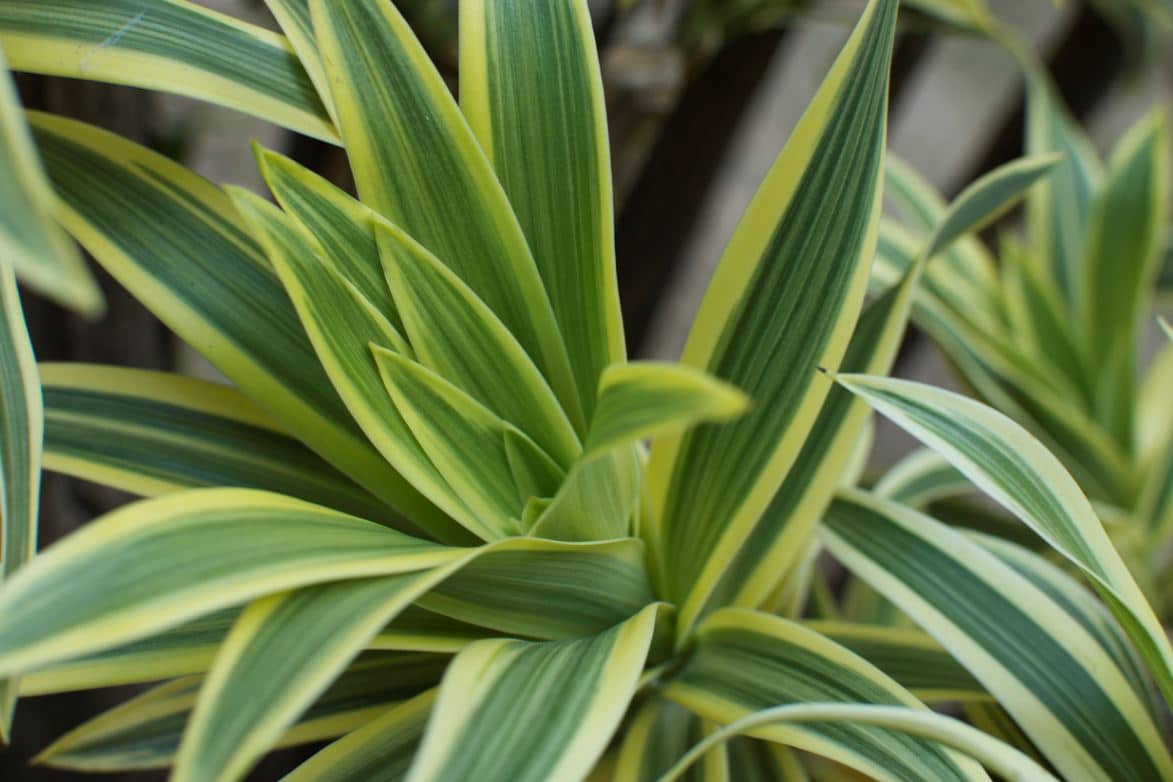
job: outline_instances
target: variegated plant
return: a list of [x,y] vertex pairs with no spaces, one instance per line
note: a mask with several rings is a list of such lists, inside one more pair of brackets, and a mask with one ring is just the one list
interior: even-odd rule
[[[1053,779],[1042,763],[982,730],[929,710],[927,703],[1002,704],[1052,769],[1070,780],[1173,780],[1148,677],[1173,696],[1173,656],[1162,630],[1079,489],[1054,457],[1020,428],[987,408],[930,388],[885,380],[924,265],[1018,197],[1057,161],[1030,157],[980,180],[942,214],[898,283],[863,307],[879,229],[889,62],[898,1],[873,0],[755,198],[717,271],[680,365],[627,363],[616,293],[607,135],[591,26],[582,0],[464,0],[461,9],[460,106],[388,0],[268,0],[284,38],[176,0],[3,0],[0,41],[13,68],[135,84],[219,102],[346,146],[361,197],[355,201],[287,158],[256,151],[277,205],[237,189],[224,190],[139,145],[68,119],[21,111],[5,92],[3,150],[13,173],[3,184],[3,437],[4,583],[0,588],[0,658],[6,731],[16,696],[161,681],[47,748],[43,762],[87,771],[170,766],[180,782],[239,780],[272,748],[336,738],[288,780],[380,780],[771,779],[840,778],[844,768],[892,782],[989,779]],[[34,365],[11,272],[68,302],[94,309],[93,289],[54,220],[235,386],[107,366]],[[836,487],[855,478],[869,410],[854,392],[895,415],[1084,571],[1104,603],[1031,551],[971,537],[878,495]],[[812,552],[824,545],[928,631],[797,620],[792,609],[808,585]],[[34,557],[36,487],[42,448],[45,467],[146,495]]]
[[[1150,328],[1154,303],[1169,296],[1173,236],[1168,227],[1173,177],[1168,116],[1160,107],[1137,122],[1118,143],[1106,167],[1040,73],[1030,81],[1027,145],[1033,154],[1059,153],[1065,156],[1052,178],[1036,187],[1027,201],[1027,238],[1006,231],[1001,238],[999,264],[975,238],[959,243],[928,273],[914,317],[931,334],[979,397],[1003,411],[1048,445],[1078,481],[1159,613],[1167,619],[1173,602],[1169,563],[1173,538],[1173,346],[1162,343],[1144,372],[1142,337]],[[881,259],[877,266],[877,290],[898,280],[901,268],[911,262],[918,246],[917,231],[930,230],[944,203],[909,167],[890,160],[888,171],[889,192],[900,205],[903,222],[886,222],[881,229]],[[946,463],[922,452],[886,479],[889,490],[909,501],[917,493],[921,502],[952,497],[973,490]]]

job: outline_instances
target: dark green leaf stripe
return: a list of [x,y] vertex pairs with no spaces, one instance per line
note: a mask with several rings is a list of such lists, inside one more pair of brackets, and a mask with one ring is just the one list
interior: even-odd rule
[[149,497],[190,488],[239,487],[273,491],[337,509],[375,521],[396,521],[395,513],[281,430],[246,397],[229,387],[176,375],[112,367],[72,364],[40,364],[40,372],[46,407],[46,468]]
[[944,649],[929,636],[915,630],[838,622],[814,621],[803,624],[850,650],[878,668],[922,700],[960,700],[965,699],[988,700],[989,696],[979,682]]
[[432,690],[390,709],[377,719],[331,744],[284,778],[283,782],[400,782],[406,777],[425,730],[438,691]]
[[[792,703],[831,702],[895,705],[923,708],[910,694],[871,665],[829,639],[792,622],[753,611],[730,609],[710,615],[698,628],[695,645],[686,662],[665,688],[665,696],[716,722],[727,723],[766,708]],[[980,771],[928,742],[873,727],[829,724],[777,729],[786,744],[831,758],[878,779],[906,782],[982,779]]]
[[[40,485],[40,466],[44,425],[42,404],[33,350],[25,324],[14,274],[9,268],[0,267],[0,585],[37,553],[37,520]],[[18,692],[18,684],[13,680],[0,679],[0,742],[7,742]]]
[[[687,595],[707,567],[723,569],[752,524],[768,504],[816,416],[797,415],[829,389],[816,370],[820,362],[833,369],[841,359],[863,292],[857,273],[870,262],[885,132],[887,76],[897,4],[888,0],[872,2],[854,40],[858,47],[850,62],[836,66],[848,69],[808,163],[789,202],[725,323],[706,323],[704,305],[684,356],[686,364],[700,357],[706,371],[746,392],[754,402],[753,410],[733,425],[700,427],[684,436],[672,464],[661,511],[666,561],[671,563],[670,594],[678,600]],[[726,295],[720,269],[706,298]],[[693,345],[716,339],[710,354],[694,357]],[[657,479],[657,453],[653,453],[652,478]],[[719,338],[706,332],[721,328]]]
[[310,80],[285,38],[182,0],[9,0],[0,5],[0,39],[15,70],[111,82],[172,92],[226,105],[326,140],[336,140],[336,133]]
[[429,250],[460,277],[497,314],[542,370],[579,432],[586,428],[565,345],[541,278],[519,224],[500,185],[443,80],[398,11],[390,2],[359,0],[312,0],[313,21],[361,199]]
[[1156,727],[1122,674],[1075,619],[1016,572],[956,532],[915,512],[856,492],[838,499],[826,514],[824,538],[831,552],[926,628],[1006,707],[1054,765],[1072,778],[1122,781],[1165,779],[1172,769]]
[[497,551],[489,550],[459,570],[418,602],[426,609],[474,625],[491,628],[503,634],[557,640],[581,637],[603,631],[626,619],[654,601],[644,565],[642,543],[631,539],[607,543],[585,544],[563,544],[524,539],[496,544]]
[[229,634],[204,685],[182,741],[172,778],[176,782],[216,779],[225,782],[243,778],[252,767],[346,667],[385,623],[442,575],[442,570],[309,587],[257,600],[245,610]]
[[181,337],[195,347],[289,431],[373,493],[392,502],[395,498],[386,489],[394,476],[380,455],[365,441],[323,371],[287,297],[259,247],[243,230],[228,198],[215,186],[149,150],[84,124],[43,115],[31,115],[36,137],[55,187],[68,208],[67,227],[119,281]]
[[[162,685],[94,719],[62,737],[42,753],[38,760],[46,765],[88,772],[164,768],[173,762],[203,681],[197,676]],[[361,727],[399,701],[416,696],[439,682],[451,658],[433,655],[407,655],[374,653],[363,656],[335,681],[273,748],[299,745],[336,737]]]
[[[836,387],[828,395],[796,460],[767,508],[696,612],[699,616],[725,606],[759,607],[795,566],[804,540],[809,538],[824,508],[831,500],[870,412]],[[890,370],[909,316],[910,300],[918,278],[909,277],[868,305],[850,342],[841,367],[846,371],[862,370],[882,374]]]
[[589,9],[579,0],[467,0],[461,4],[461,106],[493,165],[525,232],[567,344],[585,416],[591,420],[598,379],[604,367],[626,358],[615,271],[611,169],[602,85]]
[[[103,517],[40,556],[16,575],[0,594],[5,623],[0,628],[0,673],[23,671],[135,641],[184,622],[274,592],[327,581],[411,572],[460,559],[460,552],[398,533],[385,527],[279,495],[240,489],[208,489],[179,493],[134,504]],[[84,583],[64,575],[80,571],[88,574]]]

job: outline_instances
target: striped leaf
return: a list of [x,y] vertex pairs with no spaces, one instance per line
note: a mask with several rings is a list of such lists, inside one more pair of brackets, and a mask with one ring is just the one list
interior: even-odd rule
[[361,198],[443,261],[496,313],[542,370],[579,432],[584,420],[566,349],[536,265],[508,199],[443,80],[395,7],[385,0],[373,3],[362,0],[311,0],[313,24]]
[[317,249],[316,244],[305,235],[279,209],[244,190],[233,188],[230,192],[238,210],[260,239],[330,381],[362,431],[390,466],[383,469],[387,477],[383,495],[394,495],[405,516],[430,533],[450,542],[468,542],[470,536],[443,514],[467,525],[469,512],[428,460],[397,409],[387,397],[368,346],[374,344],[402,350],[407,345],[402,337]]
[[230,387],[173,374],[106,366],[71,363],[39,365],[46,410],[45,468],[144,496],[156,496],[194,488],[234,487],[261,489],[295,497],[380,522],[403,523],[392,511],[288,435],[247,397]]
[[1173,341],[1173,326],[1170,325],[1169,321],[1163,318],[1159,318],[1159,322],[1162,329],[1169,338]]
[[999,167],[968,186],[949,207],[934,228],[931,240],[923,253],[927,257],[932,258],[954,243],[960,237],[980,230],[1010,209],[1025,195],[1030,187],[1054,170],[1062,158],[1053,154],[1024,158]]
[[937,639],[1004,706],[1060,772],[1072,779],[1107,780],[1150,780],[1170,778],[1173,767],[1149,713],[1111,657],[1090,633],[1046,592],[964,536],[912,510],[857,492],[844,493],[827,514],[822,539],[841,562],[895,603]]
[[6,173],[0,185],[0,258],[19,275],[22,282],[59,302],[91,316],[99,313],[103,306],[101,293],[72,241],[54,221],[54,197],[22,113],[18,95],[5,61],[4,51],[0,47],[0,169]]
[[[684,620],[691,623],[693,618],[728,605],[759,607],[797,569],[799,557],[837,486],[846,476],[850,460],[871,415],[869,408],[844,390],[835,388],[828,395],[798,457],[752,532],[743,540],[732,563],[716,579],[710,592],[696,590],[694,600],[684,606]],[[904,334],[912,297],[920,277],[923,260],[906,271],[903,281],[872,302],[864,311],[843,360],[842,368],[883,374],[890,370]]]
[[[44,415],[33,350],[25,324],[14,273],[0,266],[0,583],[5,582],[37,553],[37,518],[40,488],[40,467],[44,428]],[[0,679],[0,743],[8,742],[19,686],[16,681]]]
[[442,570],[314,586],[266,597],[252,603],[240,616],[224,643],[201,690],[181,743],[171,780],[213,780],[241,780],[349,664],[382,627],[415,598],[446,573]]
[[660,608],[652,604],[630,619],[596,636],[576,640],[535,643],[505,640],[478,641],[458,655],[446,674],[422,744],[407,779],[412,781],[465,779],[515,781],[582,778],[600,756],[625,713],[650,650]]
[[1026,152],[1032,155],[1061,153],[1063,162],[1049,179],[1033,190],[1027,204],[1026,214],[1034,261],[1042,278],[1056,281],[1069,313],[1074,313],[1079,299],[1080,271],[1088,241],[1088,226],[1092,225],[1095,194],[1102,176],[1101,164],[1090,141],[1070,115],[1046,73],[1031,67],[1027,72],[1027,107]]
[[660,778],[660,782],[675,782],[694,763],[713,749],[743,733],[766,735],[784,729],[785,724],[820,725],[829,728],[876,726],[957,750],[980,762],[1005,779],[1038,782],[1059,782],[1048,771],[1026,755],[978,730],[959,721],[935,713],[900,707],[851,704],[812,703],[787,705],[764,710],[724,727],[707,738],[686,755],[671,771]]
[[[712,731],[699,717],[673,702],[657,698],[647,700],[638,710],[625,730],[615,772],[610,779],[628,782],[653,782],[670,769],[682,755]],[[689,782],[729,782],[728,757],[726,753],[711,752],[683,778]]]
[[[441,478],[467,509],[461,522],[482,540],[494,540],[521,534],[522,500],[513,482],[513,473],[505,443],[509,425],[444,378],[420,364],[393,352],[372,346],[375,361],[388,397]],[[531,451],[537,451],[537,446],[518,435],[514,442],[526,444]]]
[[1173,653],[1161,625],[1104,530],[1090,504],[1065,468],[1036,440],[1001,413],[957,394],[907,381],[847,375],[839,381],[922,442],[938,451],[982,490],[998,501],[1088,576],[1147,661],[1167,700],[1173,699]]
[[397,616],[392,625],[385,628],[371,641],[368,648],[377,650],[430,652],[455,654],[474,641],[494,636],[494,632],[488,628],[480,627],[425,610],[416,604],[407,608]]
[[286,38],[184,0],[105,0],[100,4],[87,0],[7,0],[0,9],[0,40],[14,70],[122,84],[179,94],[230,107],[326,141],[337,141],[337,134],[310,80]]
[[695,590],[709,591],[794,465],[831,385],[816,369],[839,367],[864,297],[880,206],[880,169],[884,152],[887,76],[897,4],[892,0],[873,0],[753,201],[729,245],[704,300],[684,352],[683,363],[697,367],[745,391],[756,404],[753,410],[733,425],[700,427],[682,436],[662,438],[654,445],[648,472],[664,562],[670,563],[668,594],[676,602],[686,601]]
[[581,453],[578,436],[550,387],[517,340],[476,294],[430,253],[394,226],[378,225],[376,231],[386,277],[404,323],[405,332],[420,362],[468,393],[501,418],[520,429],[565,468]]
[[645,551],[641,541],[630,539],[599,543],[566,543],[528,538],[514,538],[489,545],[419,600],[419,605],[433,612],[505,635],[546,640],[566,640],[599,634],[630,617],[655,601],[645,566]]
[[437,691],[432,690],[387,710],[382,716],[326,747],[285,777],[283,782],[398,782],[406,777],[427,725],[428,718],[435,703]]
[[101,518],[38,557],[0,589],[0,610],[7,619],[0,631],[0,674],[16,673],[134,641],[190,620],[271,593],[321,582],[413,572],[455,560],[460,553],[350,516],[279,495],[240,489],[211,489],[185,492],[136,503]]
[[590,12],[580,0],[527,1],[523,0],[463,0],[460,5],[460,101],[462,110],[502,184],[528,240],[567,346],[586,420],[591,421],[599,378],[604,368],[626,358],[616,276],[610,154],[603,89]]
[[372,211],[324,178],[288,158],[257,146],[255,150],[261,172],[269,188],[285,212],[294,219],[313,237],[324,256],[401,335],[405,332],[386,282],[374,233],[373,221],[377,218]]
[[867,661],[924,701],[988,701],[991,697],[977,680],[928,634],[912,629],[830,621],[805,621],[804,626],[834,641]]
[[[174,763],[186,726],[198,699],[203,680],[199,677],[187,677],[160,686],[93,719],[59,739],[38,757],[38,761],[49,766],[87,772],[105,772],[138,769],[164,768]],[[440,681],[450,658],[432,655],[374,654],[359,659],[301,716],[300,720],[275,743],[274,749],[318,742],[343,735],[367,725],[394,704],[432,688]]]
[[203,673],[210,669],[218,649],[240,613],[239,607],[216,612],[143,639],[34,670],[20,679],[21,694],[26,696],[45,695],[133,684],[143,684]]
[[159,155],[116,136],[78,122],[42,115],[30,115],[38,145],[63,206],[63,224],[126,289],[182,338],[197,348],[223,373],[298,438],[374,494],[394,505],[396,497],[389,489],[396,477],[379,454],[365,442],[327,379],[287,297],[259,247],[247,236],[227,196],[212,184]]
[[317,92],[332,120],[336,123],[336,116],[330,100],[330,88],[324,65],[315,40],[310,9],[308,0],[265,0],[265,5],[276,20]]
[[1129,448],[1133,441],[1137,367],[1137,348],[1145,318],[1149,317],[1150,294],[1159,267],[1162,236],[1170,205],[1172,183],[1169,127],[1165,114],[1158,109],[1140,122],[1121,140],[1110,160],[1105,185],[1099,194],[1085,262],[1082,266],[1080,311],[1095,414],[1117,441]]
[[[866,661],[827,638],[788,620],[745,609],[729,609],[709,615],[697,628],[693,651],[663,691],[666,696],[696,713],[719,724],[730,723],[762,709],[784,704],[822,701],[902,706],[926,710],[913,696]],[[923,741],[879,729],[850,726],[795,726],[773,728],[760,736],[829,758],[877,779],[907,782],[917,780],[986,779],[978,766]]]
[[576,541],[606,540],[626,537],[632,533],[632,522],[639,505],[643,474],[640,447],[634,444],[615,448],[601,455],[582,459],[568,473],[552,499],[544,507],[540,500],[530,506],[539,514],[528,531],[534,537]]
[[585,447],[584,459],[642,439],[677,431],[701,422],[721,422],[741,416],[750,406],[750,400],[738,390],[688,366],[648,362],[610,365],[601,375],[598,392],[598,407],[592,420]]

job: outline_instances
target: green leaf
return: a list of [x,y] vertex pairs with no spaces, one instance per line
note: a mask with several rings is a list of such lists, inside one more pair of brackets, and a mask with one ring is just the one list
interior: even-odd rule
[[[164,684],[91,720],[62,737],[39,756],[38,762],[54,767],[89,772],[105,772],[136,769],[166,768],[174,761],[188,720],[197,702],[202,681],[201,677],[188,677]],[[424,692],[439,682],[450,659],[444,656],[411,654],[368,654],[353,664],[277,742],[273,749],[313,743],[338,737],[365,726],[396,703]]]
[[[744,609],[729,609],[708,615],[698,626],[692,652],[664,690],[664,695],[696,713],[719,724],[729,723],[763,709],[783,704],[823,701],[903,706],[928,711],[919,701],[869,663],[827,638],[791,621]],[[986,779],[974,764],[926,742],[876,728],[848,726],[797,726],[773,728],[759,736],[835,760],[860,772],[885,780],[912,780]]]
[[[14,274],[7,268],[0,267],[0,583],[7,581],[20,568],[35,556],[37,547],[37,520],[40,486],[40,466],[44,427],[44,414],[33,349],[25,324]],[[19,686],[15,680],[0,680],[0,743],[8,742]]]
[[246,608],[227,637],[204,684],[184,734],[171,778],[177,782],[214,779],[228,782],[241,779],[315,701],[388,621],[446,573],[441,570],[420,573],[314,586],[261,598]]
[[121,84],[176,93],[236,109],[314,137],[336,142],[338,136],[307,74],[285,38],[185,0],[104,0],[100,5],[86,0],[7,0],[0,9],[0,39],[14,70]]
[[324,256],[400,334],[405,333],[385,278],[374,231],[375,213],[324,178],[286,157],[258,146],[253,147],[264,179],[283,210],[308,232]]
[[284,778],[282,782],[399,782],[406,777],[425,730],[437,693],[435,689],[394,707],[381,716],[323,749]]
[[626,537],[632,534],[632,520],[639,504],[643,473],[639,446],[630,444],[612,449],[602,454],[579,460],[566,475],[553,498],[548,504],[530,506],[535,510],[541,506],[541,512],[529,529],[529,535],[560,540],[579,541],[606,540]]
[[[747,537],[741,543],[733,560],[707,590],[696,589],[694,597],[683,609],[685,623],[691,623],[694,618],[726,606],[761,607],[786,579],[793,576],[801,555],[837,485],[846,478],[850,460],[871,416],[869,408],[843,389],[831,389],[801,451],[772,500]],[[842,363],[842,369],[884,373],[891,369],[905,331],[912,295],[916,289],[925,256],[905,272],[903,281],[869,304],[862,315]]]
[[660,607],[652,604],[631,619],[596,636],[576,640],[534,643],[508,640],[488,640],[475,643],[457,656],[446,674],[425,737],[407,779],[412,782],[461,779],[518,782],[581,777],[598,759],[625,714],[651,647]]
[[136,503],[97,520],[36,558],[0,589],[0,609],[6,620],[0,631],[0,674],[18,673],[140,639],[184,622],[271,593],[321,582],[413,572],[455,560],[461,552],[401,534],[385,527],[279,495],[240,489],[210,489],[185,492]]
[[54,197],[22,113],[18,95],[4,58],[4,51],[0,48],[0,166],[6,173],[0,184],[0,259],[16,271],[23,283],[67,306],[91,316],[100,314],[103,305],[101,293],[72,241],[54,221]]
[[708,591],[758,520],[799,455],[831,385],[816,369],[839,367],[864,297],[880,208],[881,168],[884,152],[887,77],[897,5],[893,0],[873,0],[762,186],[735,233],[710,285],[685,349],[683,361],[741,389],[756,403],[753,410],[733,425],[700,427],[682,436],[662,438],[653,446],[648,479],[658,526],[653,532],[661,560],[669,564],[667,594],[678,603],[688,600],[695,590]]
[[315,40],[310,9],[308,0],[265,0],[265,4],[289,40],[289,43],[317,92],[332,120],[336,126],[336,116],[330,100],[329,81]]
[[1146,659],[1167,700],[1173,699],[1173,652],[1164,631],[1081,490],[1061,464],[1033,437],[1001,413],[954,393],[906,381],[858,376],[843,376],[838,381],[868,401],[876,409],[949,460],[978,487],[999,502],[1087,575]]
[[1106,184],[1098,197],[1082,275],[1080,307],[1086,355],[1096,416],[1125,448],[1131,448],[1134,438],[1134,414],[1137,374],[1137,353],[1143,322],[1148,316],[1151,292],[1159,268],[1162,236],[1169,209],[1173,180],[1168,121],[1163,111],[1157,109],[1135,126],[1120,142],[1110,160]]
[[911,692],[916,697],[925,701],[986,701],[991,697],[977,680],[928,634],[912,629],[830,621],[808,621],[804,626],[832,640],[866,660]]
[[227,386],[165,373],[106,366],[71,363],[39,365],[46,410],[45,468],[144,496],[156,496],[194,488],[234,487],[259,489],[289,495],[375,521],[404,524],[392,511],[288,435],[246,396]]
[[234,188],[230,192],[240,213],[257,234],[279,276],[327,376],[362,431],[386,461],[384,495],[395,495],[397,506],[416,524],[444,541],[469,542],[470,536],[444,514],[467,526],[470,520],[467,508],[430,463],[400,413],[387,397],[368,346],[372,343],[407,350],[404,339],[341,274],[325,260],[312,242],[279,209],[246,191]]
[[1164,318],[1159,318],[1159,322],[1162,329],[1169,338],[1171,340],[1173,340],[1173,326],[1170,325],[1169,321]]
[[630,617],[654,601],[645,565],[645,550],[640,540],[628,539],[597,543],[568,543],[516,537],[489,545],[420,600],[419,605],[433,612],[504,635],[549,640],[567,640],[598,634]]
[[363,0],[311,0],[313,24],[361,198],[444,262],[495,312],[543,372],[578,430],[582,431],[584,420],[565,345],[523,231],[481,148],[438,72],[396,8],[389,2],[370,3]]
[[194,346],[243,391],[297,437],[369,491],[396,507],[395,476],[378,452],[365,441],[325,375],[289,301],[260,248],[248,237],[227,196],[211,183],[155,153],[116,136],[78,122],[33,113],[32,124],[50,176],[63,202],[63,224],[124,287],[183,339]]
[[1032,68],[1027,70],[1027,109],[1026,152],[1031,156],[1058,152],[1065,158],[1051,177],[1032,191],[1027,203],[1027,220],[1033,258],[1041,278],[1052,281],[1058,287],[1069,313],[1074,314],[1079,302],[1080,271],[1088,241],[1088,228],[1092,223],[1093,203],[1102,175],[1101,164],[1090,141],[1070,115],[1045,72]]
[[407,335],[420,362],[482,403],[485,407],[529,436],[563,467],[570,465],[581,451],[578,436],[543,376],[507,328],[467,285],[426,250],[397,228],[382,223],[375,228],[387,280],[401,315]]
[[[374,359],[389,397],[441,478],[468,509],[461,522],[480,539],[489,541],[522,534],[521,517],[523,502],[513,481],[513,472],[505,444],[509,425],[444,378],[420,364],[387,350],[372,346]],[[519,436],[514,442],[526,442]]]
[[602,373],[598,391],[598,407],[592,420],[585,447],[584,459],[649,437],[676,432],[701,422],[724,422],[740,416],[749,408],[751,401],[737,389],[688,366],[650,362],[636,362],[610,366]]
[[964,536],[912,510],[857,492],[845,492],[827,514],[822,539],[841,562],[895,603],[937,639],[1006,708],[1053,764],[1068,778],[1123,781],[1167,779],[1173,768],[1150,714],[1112,658],[1092,635],[1044,591]]
[[782,729],[788,723],[822,725],[827,727],[876,726],[957,750],[981,762],[1005,779],[1038,782],[1059,782],[1048,771],[1027,756],[1011,747],[960,721],[934,713],[899,707],[852,704],[827,704],[811,703],[782,706],[764,710],[724,727],[707,738],[690,752],[668,773],[660,777],[659,782],[675,782],[691,764],[720,744],[744,733],[764,734]]
[[589,9],[579,0],[558,0],[536,4],[504,0],[464,0],[460,6],[460,106],[501,182],[523,228],[567,345],[586,421],[591,421],[599,377],[606,366],[624,361],[626,354],[615,269],[613,202],[609,142],[602,81]]
[[932,258],[962,236],[978,231],[998,218],[1025,196],[1030,187],[1054,170],[1063,157],[1052,154],[1025,158],[1001,166],[969,185],[951,204],[934,228],[931,240],[923,252],[926,257]]

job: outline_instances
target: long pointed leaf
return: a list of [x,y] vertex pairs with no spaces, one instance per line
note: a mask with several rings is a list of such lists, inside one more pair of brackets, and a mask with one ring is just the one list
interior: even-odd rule
[[653,447],[648,477],[659,520],[656,534],[664,561],[670,564],[668,593],[676,601],[686,600],[695,587],[706,589],[727,565],[796,460],[831,385],[816,369],[839,367],[864,296],[878,223],[885,126],[887,73],[897,6],[892,0],[873,0],[762,186],[729,245],[707,293],[682,360],[742,389],[755,402],[755,410],[733,425],[701,427],[681,437],[661,438]]
[[1041,444],[1001,413],[954,393],[906,381],[857,376],[841,377],[839,381],[927,445],[941,453],[982,490],[1001,503],[1088,576],[1152,668],[1152,672],[1167,700],[1173,699],[1173,653],[1163,629],[1081,490],[1064,468]]
[[107,515],[43,553],[0,589],[0,610],[6,618],[0,630],[0,674],[28,670],[142,638],[190,620],[274,592],[326,581],[413,572],[454,560],[461,552],[398,533],[385,527],[279,495],[240,489],[212,489],[186,492],[140,502]]
[[18,95],[5,61],[4,51],[0,47],[0,169],[6,173],[0,182],[0,260],[16,271],[23,283],[56,300],[89,315],[97,314],[103,308],[101,293],[72,241],[53,220],[54,197],[22,113]]
[[460,106],[493,166],[525,232],[567,345],[586,419],[591,420],[599,377],[605,367],[623,360],[626,354],[615,269],[610,153],[602,81],[589,9],[579,0],[554,0],[538,3],[515,0],[463,0],[460,9]]
[[402,522],[392,511],[288,435],[246,396],[229,387],[178,375],[116,367],[70,363],[38,366],[46,405],[45,468],[145,496],[154,496],[195,488],[236,487],[266,490],[299,498],[375,521]]
[[1145,780],[1168,778],[1173,767],[1151,717],[1122,672],[1096,640],[1044,592],[964,536],[909,509],[855,492],[843,495],[829,510],[823,538],[834,555],[917,621],[945,647],[997,698],[1060,771],[1074,779]]
[[[14,274],[8,269],[0,267],[0,584],[8,580],[28,561],[34,557],[37,547],[37,520],[40,486],[40,467],[44,428],[42,395],[38,386],[35,357],[25,324]],[[8,742],[18,690],[17,681],[0,678],[0,742]]]
[[0,8],[0,39],[15,70],[123,84],[184,95],[237,109],[326,141],[337,141],[337,134],[318,95],[289,44],[283,37],[185,0],[104,0],[100,4],[84,0],[7,0]]

